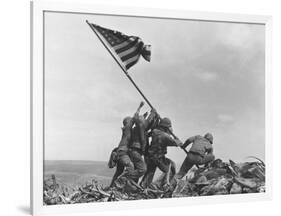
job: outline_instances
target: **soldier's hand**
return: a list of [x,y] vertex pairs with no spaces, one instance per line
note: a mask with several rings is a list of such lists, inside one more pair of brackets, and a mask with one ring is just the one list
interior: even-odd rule
[[187,146],[184,142],[181,147],[182,149],[186,149]]
[[183,143],[178,139],[176,139],[176,143],[178,147],[182,147],[183,145]]
[[138,120],[139,118],[139,112],[136,112],[134,115],[134,120]]
[[144,106],[145,103],[142,101],[141,101],[139,106],[140,108]]
[[160,116],[155,108],[153,108],[150,110],[152,111],[150,112],[155,114],[155,117],[158,117],[156,118],[160,117]]

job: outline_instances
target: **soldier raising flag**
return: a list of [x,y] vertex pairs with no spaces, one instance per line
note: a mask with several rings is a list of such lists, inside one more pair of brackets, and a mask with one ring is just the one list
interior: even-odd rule
[[[136,84],[127,71],[130,68],[138,62],[141,56],[147,61],[151,61],[151,46],[145,44],[139,37],[126,35],[120,32],[105,28],[95,24],[90,23],[86,21],[87,23],[108,51],[120,67],[124,73],[132,83],[150,107],[152,110],[153,120],[156,116],[163,123],[167,118],[162,119],[156,112],[155,109]],[[130,138],[126,139],[122,138],[118,148],[111,153],[119,155],[119,161],[116,172],[112,180],[111,187],[122,171],[125,170],[125,172],[133,182],[138,183],[139,178],[143,175],[147,168],[142,157],[145,152],[145,143],[147,139],[147,135],[145,135],[150,128],[145,123],[144,119],[139,118],[138,111],[134,117],[135,118],[128,118],[129,124],[124,124],[124,128],[128,128]],[[164,157],[165,153],[160,153],[161,161],[159,160],[149,163],[152,168],[148,170],[141,184],[147,187],[151,182],[151,177],[153,178],[156,167],[165,167],[161,170],[165,173],[168,173],[168,167],[172,165],[172,178],[175,173],[175,164],[169,159]],[[165,141],[163,145],[154,139],[152,138],[154,145],[165,149],[169,146],[181,146],[181,142],[173,133],[170,127],[162,127],[164,131],[172,136],[169,141]],[[120,150],[122,146],[130,147],[130,151],[120,155]],[[132,130],[133,124],[136,124],[136,128]],[[147,145],[146,152],[151,150]],[[169,135],[164,134],[167,140]],[[167,184],[169,184],[169,175],[168,180]],[[126,143],[123,146],[122,143]]]

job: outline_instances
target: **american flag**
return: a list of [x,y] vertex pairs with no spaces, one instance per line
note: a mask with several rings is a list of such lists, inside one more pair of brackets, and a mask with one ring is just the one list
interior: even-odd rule
[[137,63],[141,55],[146,61],[150,61],[151,57],[151,46],[149,45],[144,45],[143,41],[138,37],[134,36],[128,36],[120,32],[109,29],[90,23],[91,27],[93,28],[104,38],[109,47],[115,52],[123,64],[126,70],[127,70],[131,67]]

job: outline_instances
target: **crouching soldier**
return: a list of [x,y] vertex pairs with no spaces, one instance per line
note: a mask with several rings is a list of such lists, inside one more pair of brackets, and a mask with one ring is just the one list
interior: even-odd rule
[[184,177],[193,166],[194,165],[205,165],[209,163],[215,159],[214,155],[213,154],[213,148],[212,146],[213,142],[213,138],[212,134],[208,133],[203,137],[199,135],[191,137],[185,141],[185,142],[181,148],[185,148],[191,144],[193,144],[192,145],[183,163],[180,168],[179,172],[175,175],[175,179],[180,179]]
[[[148,154],[146,158],[147,166],[147,171],[142,180],[141,185],[143,188],[147,188],[152,183],[155,172],[157,167],[164,173],[168,175],[162,185],[168,185],[170,180],[175,174],[175,163],[170,159],[165,156],[167,153],[167,146],[181,146],[182,144],[180,140],[172,138],[169,131],[172,131],[172,125],[170,119],[166,118],[163,118],[155,129],[152,130],[152,138],[151,143],[148,149]],[[170,173],[170,176],[167,174]]]

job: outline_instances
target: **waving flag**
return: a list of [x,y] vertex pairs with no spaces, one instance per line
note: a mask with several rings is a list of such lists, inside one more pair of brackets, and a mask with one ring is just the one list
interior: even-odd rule
[[127,70],[137,63],[141,55],[146,61],[150,61],[151,57],[151,46],[149,45],[144,45],[143,41],[138,37],[134,36],[128,36],[120,32],[105,28],[102,27],[91,23],[88,24],[106,41],[106,42],[109,48],[115,52],[125,68]]

